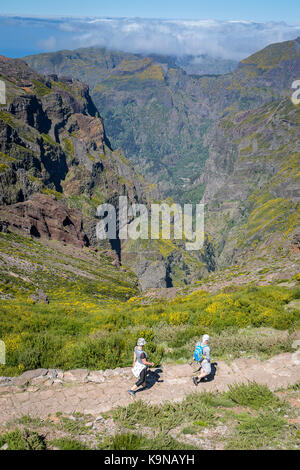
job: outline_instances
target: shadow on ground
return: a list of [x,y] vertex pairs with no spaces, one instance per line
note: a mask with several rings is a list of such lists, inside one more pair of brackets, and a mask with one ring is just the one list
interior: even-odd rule
[[217,365],[219,365],[215,362],[213,363],[211,363],[211,371],[210,375],[206,377],[203,380],[202,378],[202,382],[210,382],[214,380],[217,370]]
[[160,383],[165,382],[160,378],[160,374],[163,372],[162,369],[156,369],[155,371],[149,370],[147,374],[146,381],[146,387],[138,390],[135,392],[138,393],[147,390],[151,389],[156,383]]

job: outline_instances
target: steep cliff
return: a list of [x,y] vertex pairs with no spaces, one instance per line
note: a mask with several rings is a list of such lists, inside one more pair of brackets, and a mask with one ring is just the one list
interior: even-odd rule
[[[176,283],[183,284],[201,276],[208,271],[202,253],[188,255],[181,246],[170,241],[170,245],[166,250],[164,241],[149,241],[144,249],[138,242],[115,240],[100,242],[96,239],[96,208],[103,203],[111,203],[118,207],[118,196],[127,196],[130,203],[142,203],[148,206],[153,198],[157,199],[159,195],[153,184],[148,184],[125,157],[120,149],[113,151],[104,129],[103,121],[91,100],[87,86],[75,79],[53,75],[42,77],[35,73],[22,60],[13,60],[0,57],[0,78],[5,81],[7,90],[7,104],[0,107],[0,203],[10,209],[0,209],[0,219],[3,226],[20,230],[36,238],[56,239],[78,246],[87,245],[100,246],[117,257],[117,262],[129,265],[140,276],[141,287],[164,287]],[[182,269],[178,270],[169,256],[174,250],[182,263]]]
[[168,196],[176,196],[177,200],[189,202],[199,202],[203,194],[203,187],[196,183],[203,171],[208,156],[210,143],[205,137],[217,120],[234,111],[252,109],[260,105],[277,99],[291,89],[292,81],[299,78],[299,39],[272,45],[242,61],[236,70],[225,75],[189,76],[170,59],[158,56],[144,57],[96,48],[81,49],[73,51],[63,51],[26,57],[26,61],[36,70],[43,73],[69,74],[74,77],[82,79],[90,85],[94,101],[104,118],[108,134],[114,147],[122,148],[135,167],[151,181],[159,184],[161,191]]
[[276,260],[278,264],[286,263],[289,256],[294,263],[297,257],[293,250],[295,236],[299,235],[300,217],[300,107],[293,105],[289,97],[260,107],[250,111],[233,114],[220,121],[214,129],[214,139],[210,149],[210,156],[207,161],[205,171],[199,183],[206,185],[203,200],[207,205],[206,229],[211,233],[217,246],[218,262],[220,266],[238,264],[249,259],[265,258],[265,266]]
[[[247,260],[250,256],[270,252],[262,263],[270,264],[277,258],[279,264],[283,262],[282,253],[288,256],[294,248],[299,224],[298,188],[299,184],[299,108],[291,104],[292,82],[300,78],[300,37],[295,40],[273,44],[243,60],[234,72],[220,76],[189,76],[169,62],[164,65],[155,57],[141,59],[131,55],[118,55],[97,48],[33,56],[25,59],[38,70],[59,72],[66,69],[76,76],[83,73],[91,85],[94,98],[104,115],[112,142],[123,147],[126,154],[150,180],[158,182],[161,190],[178,201],[198,202],[202,199],[206,204],[207,253],[202,255],[206,266],[212,269]],[[109,53],[110,60],[104,61]]]

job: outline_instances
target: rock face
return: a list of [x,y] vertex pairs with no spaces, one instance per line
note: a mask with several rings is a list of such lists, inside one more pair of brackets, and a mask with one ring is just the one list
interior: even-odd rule
[[[285,263],[286,257],[291,255],[297,258],[299,253],[299,175],[299,107],[291,104],[292,82],[300,78],[300,37],[295,40],[271,45],[240,62],[236,70],[223,76],[190,77],[168,60],[163,66],[156,57],[143,58],[128,54],[109,53],[99,49],[75,51],[72,61],[62,52],[33,56],[26,59],[36,70],[45,72],[66,70],[75,76],[78,72],[77,61],[84,61],[85,80],[91,85],[93,99],[103,114],[112,143],[123,148],[127,157],[151,180],[158,183],[163,193],[172,196],[176,201],[199,203],[200,199],[206,204],[205,227],[209,239],[201,258],[207,273],[217,267],[243,263],[258,256],[265,257],[266,266],[276,260]],[[177,277],[189,282],[202,274],[199,264],[196,277],[189,261],[188,268],[193,274],[189,275],[185,269],[176,271],[186,260],[177,253],[170,253],[161,260],[150,255],[139,261],[138,250],[124,247],[123,255],[131,261],[135,252],[134,268],[139,274],[143,284],[148,286],[147,278],[156,279],[156,286],[167,285],[168,273],[174,286]]]
[[72,51],[62,51],[31,56],[24,59],[36,70],[43,73],[69,74],[78,78],[84,74],[84,81],[90,85],[92,96],[96,105],[104,117],[107,131],[113,146],[122,148],[126,155],[149,180],[159,184],[165,195],[176,196],[177,201],[199,202],[204,189],[194,182],[202,175],[212,141],[206,138],[216,121],[231,112],[251,109],[285,95],[287,90],[291,95],[291,83],[300,78],[299,51],[299,39],[272,45],[242,61],[234,72],[221,76],[189,76],[172,61],[155,56],[146,57],[94,48]]
[[57,77],[44,78],[31,71],[24,62],[17,60],[9,60],[2,57],[0,61],[0,72],[3,77],[7,77],[7,105],[0,108],[0,203],[6,205],[26,201],[33,193],[43,191],[56,191],[70,198],[77,197],[79,209],[84,200],[86,212],[91,212],[97,204],[118,194],[128,194],[132,200],[143,199],[142,182],[120,151],[113,152],[104,130],[103,122],[91,100],[87,86],[76,80],[61,78],[58,82]]
[[300,251],[300,234],[298,233],[294,235],[292,242],[292,251],[295,253],[299,253]]
[[207,208],[206,228],[211,234],[217,247],[219,265],[238,264],[254,257],[265,257],[266,265],[275,260],[282,261],[293,253],[295,261],[299,258],[299,227],[300,181],[299,177],[300,157],[300,130],[298,125],[300,113],[300,106],[294,106],[288,97],[250,111],[231,114],[216,124],[211,136],[210,154],[203,174],[198,183],[205,186],[203,201]]
[[34,379],[41,377],[45,377],[48,372],[48,369],[37,369],[35,370],[27,371],[18,377],[12,379],[12,381],[13,385],[22,386],[23,386],[29,383]]
[[[125,254],[129,251],[135,259],[129,256],[129,266],[138,274],[142,273],[141,287],[167,286],[170,267],[168,252],[162,256],[160,247],[153,244],[150,248],[151,256],[137,244],[121,243],[118,239],[99,242],[96,237],[96,209],[100,204],[111,203],[118,209],[119,196],[127,196],[130,203],[141,203],[149,205],[152,198],[159,199],[159,194],[155,186],[147,183],[124,156],[120,149],[113,151],[104,129],[103,121],[90,98],[88,86],[74,79],[52,75],[43,77],[32,71],[24,62],[0,57],[0,76],[6,79],[7,105],[0,108],[0,203],[3,207],[0,211],[0,227],[2,231],[19,230],[39,239],[53,239],[78,247],[99,245],[102,250],[115,252],[117,259],[113,262],[117,265],[127,261]],[[199,277],[203,267],[203,260],[198,256],[193,259],[193,268],[190,275],[184,268],[177,277],[181,281]],[[143,253],[141,263],[137,256]],[[185,264],[192,257],[185,257]],[[153,263],[160,268],[153,270]],[[148,266],[145,274],[144,263]]]
[[159,260],[152,261],[146,258],[136,261],[136,270],[142,289],[145,290],[151,287],[156,288],[167,287],[170,283],[170,279],[168,279],[168,269],[166,263],[163,259]]
[[[206,222],[207,242],[201,253],[187,257],[180,246],[115,241],[112,246],[121,262],[127,263],[139,276],[143,287],[163,287],[189,283],[220,266],[243,262],[260,254],[266,257],[266,265],[281,254],[283,259],[291,253],[297,255],[297,245],[291,240],[299,231],[299,108],[291,103],[291,83],[300,77],[300,38],[272,45],[242,61],[233,73],[218,77],[190,77],[178,68],[160,64],[153,59],[113,53],[107,61],[106,51],[92,50],[81,51],[70,60],[63,52],[26,58],[35,68],[44,72],[76,74],[77,59],[85,61],[84,73],[91,86],[94,99],[106,119],[110,137],[114,145],[122,145],[132,162],[161,186],[164,192],[184,201],[206,203]],[[28,69],[23,61],[9,62],[2,58],[0,72],[13,78],[7,82],[8,105],[0,111],[0,197],[4,205],[26,201],[34,192],[60,193],[69,207],[77,207],[83,214],[83,228],[91,244],[95,244],[95,207],[104,202],[115,203],[119,195],[128,195],[131,202],[150,203],[153,192],[119,151],[112,151],[104,130],[103,123],[89,97],[87,87],[76,80],[54,75],[44,79]]]
[[34,194],[28,201],[0,208],[0,219],[10,228],[19,230],[24,233],[29,234],[35,238],[43,238],[56,240],[79,247],[88,246],[88,239],[83,230],[81,213],[77,210],[68,209],[53,198],[55,197],[42,194]]
[[31,300],[36,301],[34,302],[40,303],[49,304],[49,299],[47,295],[41,289],[37,289],[36,293],[31,296]]
[[64,380],[67,382],[85,382],[88,376],[89,372],[88,370],[84,369],[78,369],[74,370],[71,370],[64,373]]

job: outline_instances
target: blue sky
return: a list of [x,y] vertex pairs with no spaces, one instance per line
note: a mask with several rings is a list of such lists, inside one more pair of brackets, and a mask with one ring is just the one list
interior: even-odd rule
[[296,22],[300,23],[300,0],[252,0],[248,1],[238,0],[108,0],[53,0],[46,2],[39,0],[11,0],[1,2],[0,14],[35,15],[100,16],[134,17],[153,18],[209,19],[228,20],[250,20],[258,22],[275,21]]

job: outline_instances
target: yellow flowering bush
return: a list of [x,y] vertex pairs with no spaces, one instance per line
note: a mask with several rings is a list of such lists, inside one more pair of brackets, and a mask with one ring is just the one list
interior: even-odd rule
[[22,340],[21,334],[9,334],[5,336],[4,335],[3,339],[6,349],[6,354],[12,353],[16,351],[20,348]]
[[1,300],[0,307],[0,334],[7,346],[7,364],[1,374],[12,373],[20,373],[24,370],[41,367],[67,369],[80,367],[97,369],[129,366],[132,360],[132,351],[138,337],[145,337],[150,354],[154,356],[158,362],[165,352],[172,358],[188,357],[194,341],[205,332],[215,333],[225,331],[229,328],[261,327],[262,326],[280,329],[297,328],[300,324],[300,313],[296,310],[285,310],[285,305],[292,300],[299,298],[299,288],[288,288],[277,286],[256,287],[252,286],[244,286],[215,294],[202,290],[198,290],[187,294],[183,293],[174,299],[155,299],[134,296],[130,300],[107,297],[105,289],[112,289],[106,285],[100,290],[99,284],[70,283],[66,281],[60,285],[51,285],[47,291],[50,303],[46,304],[30,303],[27,296],[19,294],[13,299]]
[[171,325],[179,325],[184,324],[187,322],[189,315],[187,312],[172,312],[169,314],[169,318],[168,323]]

